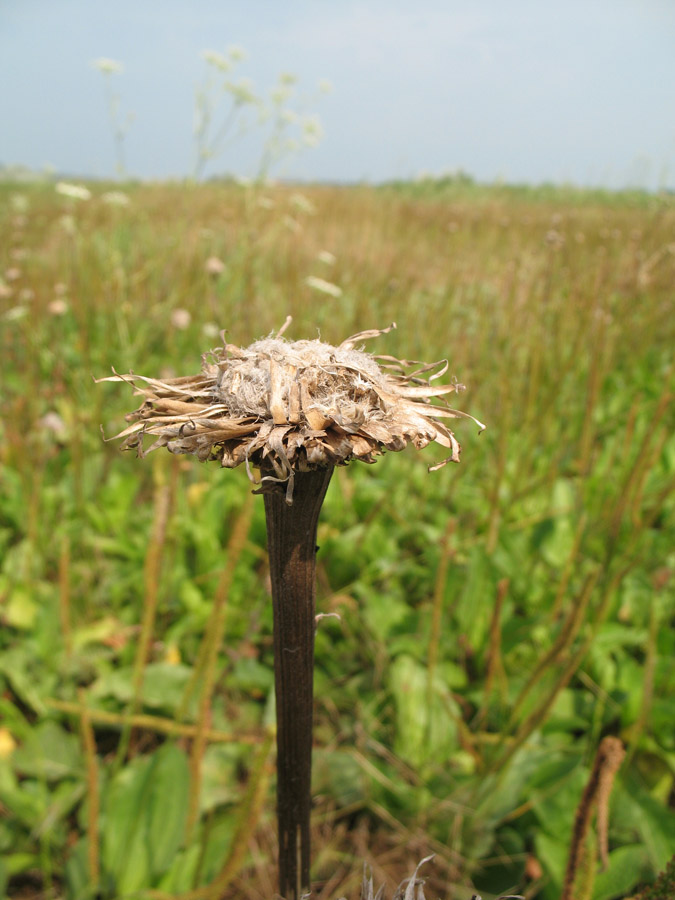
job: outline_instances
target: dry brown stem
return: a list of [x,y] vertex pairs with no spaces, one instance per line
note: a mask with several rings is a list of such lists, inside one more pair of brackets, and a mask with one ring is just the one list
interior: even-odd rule
[[576,813],[561,900],[573,900],[574,896],[575,879],[583,864],[584,847],[593,811],[597,809],[597,830],[600,857],[603,867],[607,864],[608,819],[609,799],[614,779],[625,757],[625,750],[621,741],[617,737],[607,736],[600,743],[591,773]]

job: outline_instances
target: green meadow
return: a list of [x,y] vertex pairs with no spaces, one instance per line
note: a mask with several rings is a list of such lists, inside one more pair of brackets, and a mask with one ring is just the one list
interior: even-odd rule
[[[94,382],[114,371],[166,377],[198,373],[202,354],[226,340],[240,346],[279,330],[290,314],[289,339],[316,338],[335,344],[363,329],[398,327],[366,345],[369,352],[428,362],[448,359],[448,376],[466,387],[452,403],[488,425],[482,434],[470,419],[455,420],[462,462],[428,473],[443,457],[439,447],[385,454],[372,466],[354,463],[334,475],[319,523],[318,611],[316,642],[312,876],[316,898],[358,897],[365,861],[389,895],[425,856],[426,897],[459,900],[519,893],[531,900],[559,900],[573,854],[574,897],[596,900],[631,897],[657,877],[675,853],[675,369],[675,200],[670,196],[479,185],[459,178],[369,187],[209,184],[90,184],[88,200],[55,191],[53,183],[0,186],[0,897],[79,899],[272,898],[276,891],[272,623],[263,505],[241,467],[233,471],[161,450],[140,460],[113,440],[138,402],[130,385]],[[626,751],[616,772],[598,751],[608,737]]]

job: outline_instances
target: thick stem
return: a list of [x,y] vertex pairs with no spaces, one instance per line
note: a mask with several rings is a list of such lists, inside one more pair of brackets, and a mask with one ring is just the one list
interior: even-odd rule
[[333,470],[329,468],[315,471],[295,473],[292,506],[287,505],[283,492],[264,494],[274,618],[274,652],[277,734],[277,802],[280,894],[287,900],[298,900],[310,886],[310,829],[315,605],[316,532],[320,510]]

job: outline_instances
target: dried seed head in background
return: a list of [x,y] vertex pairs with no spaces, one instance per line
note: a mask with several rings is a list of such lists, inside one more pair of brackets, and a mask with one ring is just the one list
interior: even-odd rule
[[[204,355],[200,374],[163,380],[131,374],[111,376],[100,381],[126,381],[145,399],[140,407],[125,418],[132,424],[115,437],[124,439],[123,449],[135,449],[142,457],[144,435],[158,438],[145,452],[164,447],[174,453],[194,454],[201,460],[218,460],[229,469],[245,463],[250,479],[268,490],[284,482],[288,503],[292,498],[294,472],[345,464],[353,458],[370,463],[385,450],[402,450],[409,442],[419,449],[434,441],[452,452],[431,470],[459,461],[460,445],[442,419],[465,417],[484,427],[476,418],[448,406],[441,397],[463,389],[461,384],[433,385],[448,369],[447,360],[429,364],[373,355],[356,348],[363,341],[384,334],[396,327],[360,332],[335,347],[319,340],[290,342],[281,337],[290,320],[276,336],[260,340],[243,349],[229,343]],[[257,482],[250,466],[260,469],[261,479]]]

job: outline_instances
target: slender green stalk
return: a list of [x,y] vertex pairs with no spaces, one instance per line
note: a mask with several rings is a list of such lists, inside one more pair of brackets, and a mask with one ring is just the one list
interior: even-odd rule
[[62,539],[59,557],[58,579],[59,583],[59,617],[66,655],[70,660],[73,648],[70,598],[71,594],[70,577],[70,540],[66,534]]
[[532,688],[539,683],[541,677],[546,670],[558,664],[565,651],[572,645],[583,623],[586,611],[599,575],[597,570],[587,577],[581,592],[571,607],[567,618],[560,630],[558,637],[550,649],[538,662],[514,703],[509,721],[510,726],[514,724],[525,700]]
[[215,595],[212,613],[206,634],[209,639],[204,656],[201,677],[201,689],[197,729],[190,753],[190,768],[191,780],[189,806],[186,827],[186,843],[189,843],[198,818],[201,783],[201,764],[207,741],[208,724],[210,719],[211,703],[216,677],[216,663],[224,631],[226,607],[235,568],[246,541],[250,527],[252,506],[250,499],[245,505],[236,522],[228,546],[228,562],[221,575]]
[[[155,472],[156,478],[154,498],[154,510],[152,534],[145,559],[144,574],[144,584],[145,592],[142,622],[134,664],[132,684],[133,688],[133,696],[127,712],[130,717],[137,713],[141,705],[143,684],[158,605],[160,573],[167,528],[171,509],[173,493],[171,485],[165,483],[163,474],[157,465]],[[131,725],[122,731],[114,768],[119,768],[128,751],[131,735]]]
[[98,889],[100,874],[99,839],[99,822],[100,804],[98,770],[98,761],[94,733],[86,703],[86,695],[84,689],[80,689],[78,693],[80,718],[80,727],[86,764],[88,809],[87,820],[88,860],[90,884],[95,893]]
[[[180,738],[194,738],[198,731],[199,725],[183,724],[170,719],[154,715],[141,714],[129,715],[87,708],[87,717],[93,723],[121,730],[127,727]],[[258,734],[230,733],[208,728],[204,735],[209,743],[230,743],[259,744],[263,738]],[[49,698],[44,701],[47,708],[78,717],[82,717],[82,706],[76,703]]]
[[[435,581],[432,610],[432,617],[427,656],[427,698],[428,710],[432,709],[433,685],[440,644],[443,599],[449,563],[455,551],[452,542],[452,538],[456,528],[456,523],[455,519],[449,519],[441,544],[441,555]],[[431,717],[429,717],[429,728],[431,723]]]
[[285,900],[298,900],[310,886],[310,829],[315,607],[316,534],[319,514],[333,469],[327,468],[311,472],[295,472],[292,506],[287,505],[283,493],[264,494],[274,617],[274,653],[277,732],[277,808],[279,851],[279,890]]

